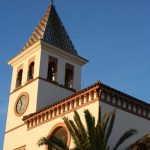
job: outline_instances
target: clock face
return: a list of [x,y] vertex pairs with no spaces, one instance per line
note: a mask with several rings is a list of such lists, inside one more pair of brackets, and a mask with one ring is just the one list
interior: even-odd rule
[[27,94],[24,94],[22,95],[18,98],[16,103],[15,108],[17,115],[21,115],[26,111],[28,104],[28,98]]

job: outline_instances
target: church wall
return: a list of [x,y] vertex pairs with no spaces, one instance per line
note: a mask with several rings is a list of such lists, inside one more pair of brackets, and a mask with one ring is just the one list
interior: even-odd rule
[[10,92],[11,92],[15,89],[16,83],[17,69],[17,67],[13,67],[15,68],[12,68],[12,74],[11,83]]
[[22,115],[27,115],[36,111],[37,95],[36,93],[38,92],[38,82],[37,80],[33,82],[29,85],[10,95],[10,97],[8,109],[7,118],[6,127],[5,131],[11,130],[12,129],[18,126],[23,124],[22,118],[23,116],[18,117],[15,113],[15,105],[17,100],[21,93],[27,92],[29,96],[29,101],[28,106],[26,112]]
[[[13,150],[22,146],[26,145],[25,142],[26,144],[29,139],[26,137],[28,136],[27,133],[27,129],[26,125],[25,125],[21,127],[16,129],[17,130],[14,130],[5,134],[4,145],[3,150]],[[33,150],[35,149],[31,149],[29,150]]]
[[35,62],[34,73],[34,78],[37,78],[39,75],[40,58],[41,57],[40,54],[40,48],[38,47],[34,49],[28,53],[24,55],[20,58],[17,60],[16,61],[13,65],[12,81],[11,86],[10,92],[14,92],[12,91],[15,90],[16,86],[16,82],[17,76],[18,71],[20,68],[23,69],[22,84],[23,85],[25,85],[27,83],[28,69],[30,61],[33,60]]
[[74,92],[72,91],[59,86],[48,82],[44,80],[39,80],[38,96],[37,99],[37,110],[38,110],[46,106],[50,106],[49,105],[54,103],[68,96],[73,94]]
[[[37,141],[38,141],[40,137],[47,136],[48,136],[51,131],[51,130],[56,124],[64,122],[63,121],[61,116],[60,118],[58,118],[48,122],[49,123],[45,123],[39,126],[28,131],[28,137],[29,139],[33,139],[32,144],[30,141],[27,145],[29,146],[27,146],[27,150],[30,150],[32,147],[32,149],[36,149],[37,147]],[[81,117],[81,119],[84,123],[85,119],[84,121],[84,115],[83,111],[86,109],[89,109],[91,113],[95,115],[95,118],[98,118],[98,108],[99,102],[97,101],[87,106],[81,108],[77,110],[79,113]],[[65,116],[69,118],[69,119],[73,119],[73,112],[70,113],[63,116]],[[45,150],[45,146],[41,146],[43,147],[38,148],[38,150]],[[73,141],[71,141],[70,147],[73,147]]]
[[74,73],[74,83],[73,84],[76,90],[79,91],[81,88],[81,67],[79,65],[75,65],[75,66],[74,70],[75,68]]
[[[150,121],[127,112],[120,109],[116,109],[116,116],[114,128],[110,139],[109,141],[110,145],[114,145],[119,138],[126,130],[131,129],[137,129],[139,133],[132,137],[123,144],[119,149],[121,150],[125,148],[130,145],[130,144],[134,142],[141,137],[142,137],[150,132]],[[115,109],[116,108],[112,106],[101,102],[102,113],[103,112],[109,112]]]
[[[50,133],[53,127],[59,123],[63,123],[62,116],[59,116],[59,118],[54,119],[46,123],[40,125],[34,128],[27,131],[27,127],[26,125],[21,127],[16,130],[13,130],[13,132],[10,132],[5,135],[7,135],[5,138],[5,142],[7,142],[7,144],[4,144],[5,146],[3,150],[11,150],[18,147],[25,145],[26,145],[26,150],[37,150],[35,149],[41,150],[45,150],[45,146],[38,147],[37,144],[38,140],[42,137],[47,137]],[[94,114],[95,118],[98,118],[98,115],[99,101],[95,101],[97,102],[92,103],[89,105],[82,107],[77,110],[79,113],[83,122],[85,122],[84,117],[84,113],[82,112],[86,109],[89,109],[92,114]],[[65,116],[69,118],[69,119],[73,119],[73,111],[68,114],[64,115]],[[70,147],[73,147],[73,141],[71,141]],[[21,136],[19,135],[22,134]],[[12,139],[13,136],[13,141]],[[18,142],[15,142],[16,141]]]
[[[21,94],[26,93],[29,95],[29,103],[26,112],[22,115],[26,115],[36,111],[36,105],[38,86],[38,80],[36,79],[39,75],[40,54],[40,47],[36,47],[24,54],[24,52],[19,55],[21,56],[17,56],[16,60],[11,64],[13,68],[12,82],[10,92],[9,102],[8,107],[7,118],[6,127],[5,131],[11,130],[11,129],[23,124],[22,117],[21,115],[20,117],[15,114],[15,105],[17,100]],[[27,81],[29,64],[32,61],[36,62],[35,63],[34,72],[34,76],[32,80]],[[19,68],[23,69],[22,82],[21,86],[20,86],[16,88],[16,82],[18,70],[21,69]]]

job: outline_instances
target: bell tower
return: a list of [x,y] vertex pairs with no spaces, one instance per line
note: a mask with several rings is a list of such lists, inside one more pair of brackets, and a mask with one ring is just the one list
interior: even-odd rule
[[32,34],[19,54],[11,59],[8,63],[13,69],[11,86],[10,93],[8,110],[6,128],[6,132],[4,146],[11,143],[6,142],[10,140],[8,135],[13,132],[15,128],[16,129],[20,128],[23,124],[22,118],[26,115],[33,113],[62,99],[72,94],[76,91],[80,91],[81,77],[81,67],[89,61],[79,56],[72,43],[60,19],[52,2],[41,21],[37,26]]

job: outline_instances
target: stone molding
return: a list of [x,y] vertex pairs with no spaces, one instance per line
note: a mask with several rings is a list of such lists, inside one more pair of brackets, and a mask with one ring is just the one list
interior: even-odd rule
[[98,101],[106,103],[114,107],[143,118],[144,119],[150,120],[150,106],[149,104],[123,93],[107,86],[99,82],[98,82],[78,92],[62,100],[39,111],[24,117],[23,119],[25,123],[26,125],[27,123],[27,129],[29,130],[38,126],[42,124],[50,121],[57,118],[62,117],[67,114],[74,111],[75,110],[95,102]]
[[59,103],[55,104],[52,106],[46,109],[31,115],[27,116],[23,119],[24,121],[27,125],[27,129],[29,130],[35,127],[52,120],[57,118],[60,117],[64,116],[64,115],[82,107],[83,107],[92,103],[99,100],[99,87],[98,85],[86,91],[80,93],[65,100]]
[[150,120],[150,107],[146,106],[148,105],[143,105],[126,97],[118,95],[118,94],[110,92],[106,90],[103,90],[101,93],[101,101],[108,104],[112,106],[128,112],[129,113],[133,114],[146,119]]

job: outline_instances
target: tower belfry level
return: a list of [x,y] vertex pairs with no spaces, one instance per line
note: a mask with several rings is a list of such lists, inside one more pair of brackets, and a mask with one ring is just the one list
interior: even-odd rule
[[5,133],[4,146],[3,150],[33,150],[38,149],[49,150],[52,148],[44,146],[40,148],[37,147],[37,141],[42,137],[54,135],[61,135],[61,137],[72,149],[73,143],[70,134],[62,119],[63,116],[68,116],[69,118],[73,118],[73,111],[77,110],[82,117],[84,109],[89,109],[96,119],[98,118],[99,106],[101,105],[103,111],[109,111],[115,108],[117,111],[116,124],[117,126],[114,130],[110,143],[113,143],[117,138],[115,133],[122,133],[122,131],[131,128],[136,128],[139,132],[138,136],[135,136],[134,140],[141,136],[150,130],[150,105],[137,99],[105,85],[100,82],[98,82],[82,90],[81,89],[81,74],[82,66],[89,61],[79,55],[72,42],[66,30],[61,21],[53,3],[53,0],[51,0],[51,3],[43,17],[25,44],[20,53],[7,63],[13,67],[8,109]]

